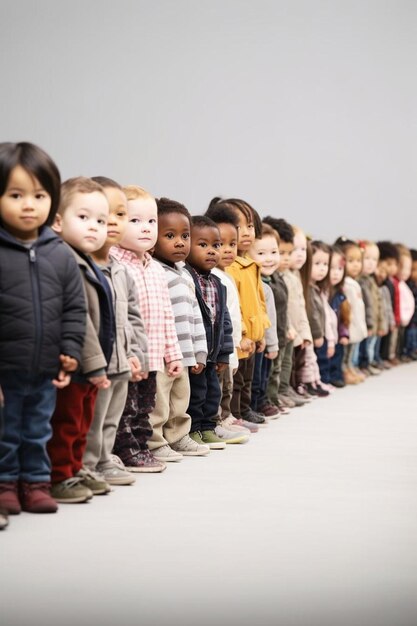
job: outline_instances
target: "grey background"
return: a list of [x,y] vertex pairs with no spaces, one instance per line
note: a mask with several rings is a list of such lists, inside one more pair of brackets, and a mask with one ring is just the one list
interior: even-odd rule
[[185,203],[193,214],[204,212],[212,195],[243,196],[263,215],[269,213],[289,219],[314,236],[331,242],[339,235],[375,239],[387,237],[417,248],[416,217],[417,3],[413,0],[221,1],[155,0],[31,1],[2,0],[0,4],[0,73],[1,77],[0,136],[2,140],[31,140],[43,146],[59,164],[63,178],[79,174],[111,176],[124,184],[139,183],[158,196],[167,195]]

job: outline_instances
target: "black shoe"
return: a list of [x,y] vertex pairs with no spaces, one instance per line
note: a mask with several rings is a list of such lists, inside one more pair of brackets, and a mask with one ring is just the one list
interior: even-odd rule
[[307,393],[312,396],[318,396],[319,394],[315,387],[311,384],[313,383],[306,383],[305,386]]
[[331,385],[337,388],[341,388],[345,387],[345,382],[342,380],[333,380],[335,381],[331,381]]
[[316,387],[317,395],[320,397],[326,397],[331,394],[330,393],[330,392],[324,389],[321,385],[317,384]]
[[257,424],[261,424],[265,423],[265,417],[260,415],[261,414],[257,413],[250,409],[246,414],[242,415],[242,419],[249,422]]

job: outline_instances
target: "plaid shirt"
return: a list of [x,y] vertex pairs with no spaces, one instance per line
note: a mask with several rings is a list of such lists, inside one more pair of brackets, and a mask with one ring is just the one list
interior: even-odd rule
[[143,263],[133,252],[114,245],[110,252],[115,259],[126,266],[134,280],[138,291],[138,300],[140,312],[145,325],[148,341],[149,371],[164,371],[164,359],[167,363],[178,360],[182,360],[182,355],[178,340],[165,272],[159,263],[146,252]]
[[205,302],[210,310],[211,320],[212,324],[216,322],[218,307],[218,297],[217,288],[215,283],[212,278],[210,273],[206,274],[201,274],[197,272],[194,268],[191,268],[197,278],[198,283],[201,289],[202,295]]

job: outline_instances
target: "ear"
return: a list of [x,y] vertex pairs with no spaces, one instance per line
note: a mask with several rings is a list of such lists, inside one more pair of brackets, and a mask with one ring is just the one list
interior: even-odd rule
[[58,212],[55,217],[54,221],[51,227],[56,233],[61,233],[62,231],[62,217]]

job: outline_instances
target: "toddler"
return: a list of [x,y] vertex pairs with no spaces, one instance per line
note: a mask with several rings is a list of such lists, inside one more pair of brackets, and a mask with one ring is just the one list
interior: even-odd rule
[[329,289],[329,303],[336,315],[337,321],[337,334],[338,340],[335,346],[335,350],[334,354],[330,359],[330,383],[333,387],[340,388],[344,387],[345,385],[342,367],[344,352],[344,348],[348,345],[349,341],[350,307],[349,303],[344,292],[345,269],[346,265],[345,261],[345,257],[341,248],[333,245],[330,264],[329,279],[330,284]]

